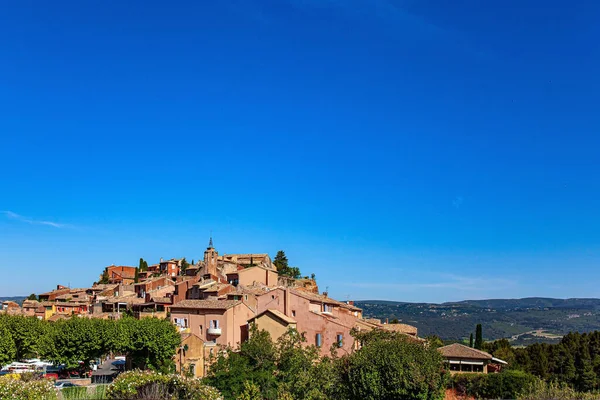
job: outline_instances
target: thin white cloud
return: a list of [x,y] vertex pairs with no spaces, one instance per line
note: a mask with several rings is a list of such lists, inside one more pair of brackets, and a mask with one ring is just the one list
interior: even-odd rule
[[50,221],[42,220],[38,220],[20,215],[11,211],[1,211],[5,216],[10,219],[22,222],[32,225],[41,225],[50,226],[56,228],[65,228],[70,227],[70,225],[58,223]]

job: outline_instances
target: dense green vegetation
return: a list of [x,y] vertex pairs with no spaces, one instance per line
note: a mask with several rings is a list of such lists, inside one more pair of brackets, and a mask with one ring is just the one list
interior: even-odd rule
[[600,331],[590,333],[569,333],[557,344],[536,343],[523,348],[514,348],[506,339],[484,344],[483,349],[497,357],[509,362],[509,369],[527,371],[547,381],[566,385],[581,392],[600,391]]
[[277,270],[279,275],[297,279],[301,277],[301,273],[299,267],[290,267],[288,264],[288,259],[283,250],[279,250],[274,258],[273,263]]
[[173,374],[160,374],[155,372],[134,370],[121,374],[108,388],[106,395],[107,399],[159,399],[206,400],[218,400],[222,397],[217,390],[202,383],[202,381]]
[[[562,336],[570,332],[588,332],[600,330],[600,299],[568,299],[527,298],[523,299],[466,301],[440,304],[418,303],[406,303],[383,301],[355,301],[356,306],[363,308],[365,316],[383,319],[397,319],[401,322],[417,326],[420,336],[436,335],[445,340],[463,340],[467,343],[475,325],[481,322],[485,340],[516,337],[512,340],[513,345],[526,345],[537,342],[557,343]],[[545,335],[541,330],[554,335]]]
[[299,399],[395,399],[442,399],[447,376],[443,369],[443,364],[438,351],[393,332],[373,332],[354,335],[364,344],[361,349],[351,354],[338,355],[335,347],[331,349],[331,357],[320,357],[318,349],[313,346],[302,346],[303,338],[297,331],[291,330],[275,342],[271,341],[269,333],[252,328],[251,338],[237,349],[228,349],[217,357],[210,369],[206,380],[208,384],[220,390],[225,399]]
[[528,388],[537,383],[540,379],[531,374],[521,371],[508,371],[498,374],[482,374],[470,373],[453,375],[450,381],[449,387],[455,389],[458,394],[470,396],[480,399],[515,399]]
[[68,368],[79,368],[82,360],[85,367],[89,366],[89,362],[110,353],[125,354],[130,357],[134,367],[169,371],[172,367],[172,358],[180,341],[180,337],[176,329],[169,321],[150,318],[141,319],[125,318],[116,321],[75,317],[70,319],[53,322],[41,321],[33,317],[0,315],[0,364],[5,364],[14,360],[30,357],[37,357],[49,360],[59,364],[63,364]]

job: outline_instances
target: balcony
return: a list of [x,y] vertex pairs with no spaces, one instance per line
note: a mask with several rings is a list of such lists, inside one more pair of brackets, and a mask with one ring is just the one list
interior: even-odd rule
[[222,333],[221,328],[219,327],[210,327],[209,329],[208,327],[207,333],[210,335],[216,336],[220,336]]

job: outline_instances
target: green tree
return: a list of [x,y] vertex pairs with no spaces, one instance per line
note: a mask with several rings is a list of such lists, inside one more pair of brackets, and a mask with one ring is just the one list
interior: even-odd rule
[[39,298],[33,293],[31,294],[27,297],[27,300],[36,300]]
[[108,270],[105,268],[98,283],[103,284],[107,284],[109,283],[109,279]]
[[185,256],[181,261],[181,273],[182,275],[185,274],[186,269],[191,265],[187,262]]
[[278,271],[288,268],[288,260],[283,250],[279,250],[276,255],[273,261],[273,263],[276,267]]
[[277,253],[273,261],[274,266],[275,265],[279,275],[297,279],[301,278],[301,273],[299,267],[290,267],[288,264],[288,260],[283,250],[277,251]]
[[0,319],[0,366],[11,362],[15,359],[16,353],[16,346],[9,329],[3,324]]
[[134,283],[138,283],[139,281],[139,275],[140,269],[138,266],[136,269],[135,267],[134,279]]
[[471,333],[470,336],[469,343],[469,347],[471,347],[471,349],[474,345],[474,340],[473,333]]
[[439,336],[435,335],[431,335],[426,338],[429,345],[433,348],[438,348],[444,346],[444,342],[443,341]]
[[482,324],[477,324],[476,329],[475,339],[474,346],[476,349],[480,349],[480,351],[483,347]]
[[242,393],[237,397],[237,400],[262,400],[263,398],[261,394],[259,386],[254,383],[250,381],[244,381],[243,385],[244,389]]
[[153,318],[143,318],[139,320],[131,318],[124,318],[119,320],[116,327],[117,331],[117,337],[120,338],[121,342],[111,347],[116,347],[117,349],[130,355],[134,368],[147,369],[151,369],[163,372],[170,372],[174,366],[172,358],[181,342],[181,338],[175,327],[170,321]]
[[366,334],[356,334],[356,338],[363,343],[363,347],[346,358],[346,364],[343,381],[347,391],[347,398],[372,400],[381,399],[439,399],[443,398],[446,376],[443,370],[443,361],[439,352],[435,349],[417,342],[395,332],[387,332],[373,331]]
[[11,333],[12,338],[15,344],[15,348],[16,352],[15,357],[19,359],[37,355],[39,338],[44,334],[44,328],[45,326],[43,322],[34,317],[13,316],[3,315],[0,319],[2,321],[1,325],[5,326]]

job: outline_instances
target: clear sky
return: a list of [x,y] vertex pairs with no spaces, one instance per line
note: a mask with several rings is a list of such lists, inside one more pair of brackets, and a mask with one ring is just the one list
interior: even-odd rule
[[201,258],[211,232],[219,253],[286,251],[291,263],[308,275],[314,272],[322,289],[339,299],[380,299],[435,302],[464,299],[538,296],[561,297],[599,297],[600,256],[600,2],[544,0],[390,0],[56,1],[6,1],[0,13],[0,295],[23,295],[50,290],[54,285],[89,286],[108,264],[137,265],[140,256],[153,263],[164,257]]

